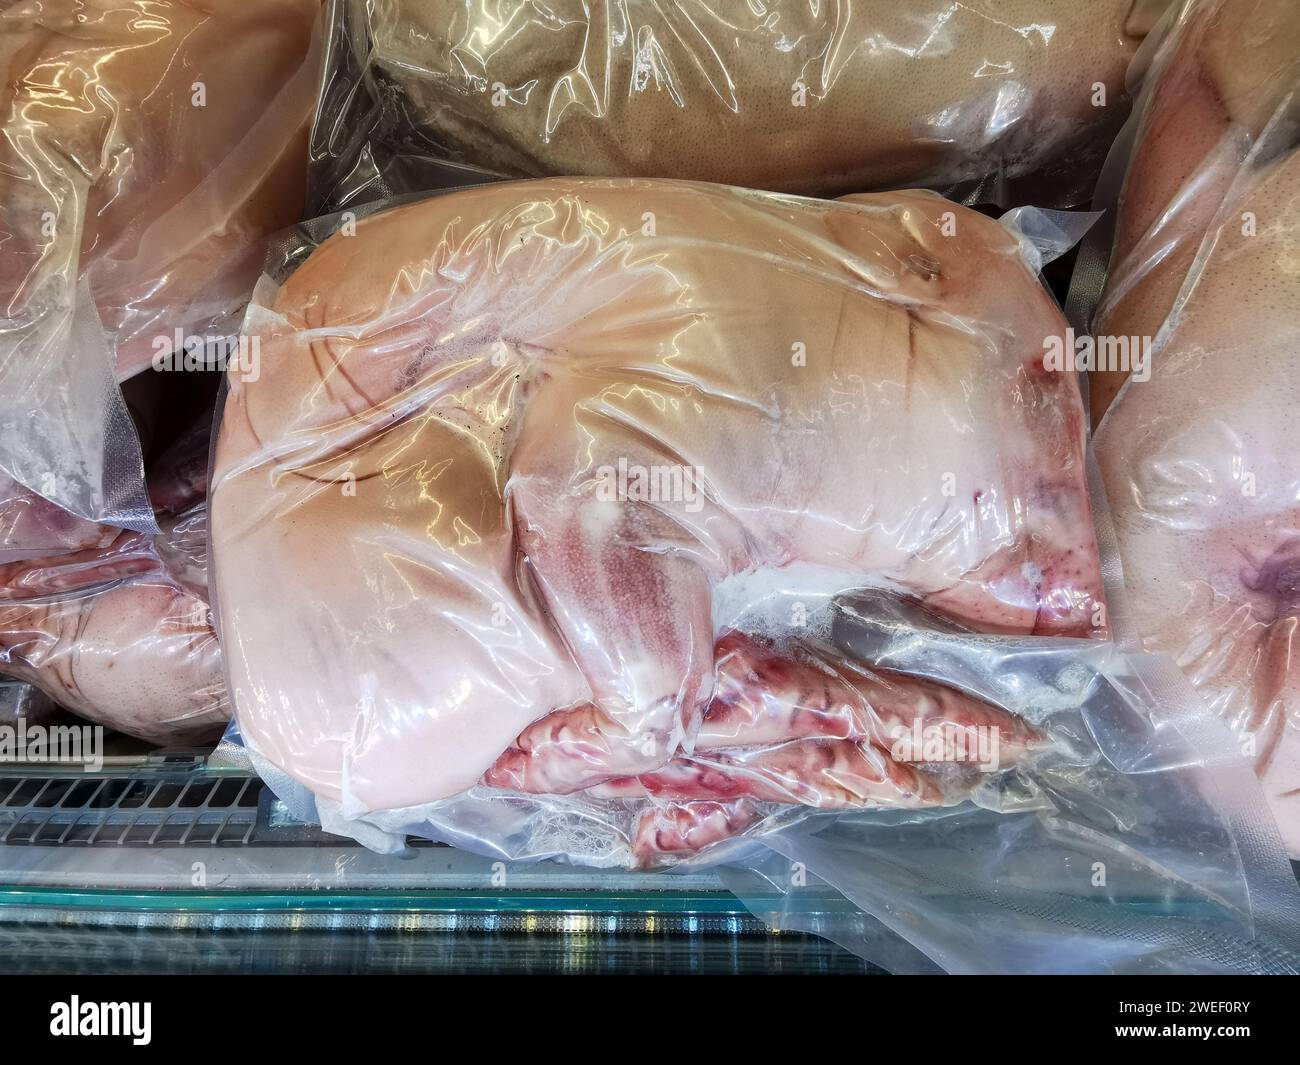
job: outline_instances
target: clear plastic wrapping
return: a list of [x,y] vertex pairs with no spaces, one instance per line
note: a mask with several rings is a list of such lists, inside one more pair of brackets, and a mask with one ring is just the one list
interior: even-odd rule
[[[1064,323],[1003,227],[927,192],[826,203],[689,183],[572,180],[484,186],[382,212],[327,240],[277,291],[261,291],[248,325],[263,362],[255,380],[231,373],[214,473],[214,542],[233,689],[244,735],[261,754],[356,818],[444,799],[485,778],[524,791],[567,793],[658,770],[695,747],[714,680],[715,644],[742,630],[743,619],[790,579],[806,588],[804,615],[842,589],[881,582],[987,630],[1095,635],[1106,628],[1085,480],[1082,409],[1074,376],[1045,369],[1041,352]],[[904,802],[928,800],[927,791],[857,762],[829,772],[878,778]]]
[[1300,604],[1300,456],[1295,445],[1296,380],[1300,374],[1300,296],[1294,255],[1300,231],[1300,158],[1296,103],[1300,80],[1300,9],[1288,0],[1198,1],[1179,5],[1150,63],[1121,194],[1109,274],[1094,321],[1096,335],[1125,338],[1148,349],[1147,366],[1096,376],[1097,452],[1114,516],[1125,580],[1132,597],[1134,630],[1145,648],[1169,653],[1234,731],[1241,751],[1254,760],[1292,856],[1300,858],[1300,674],[1294,661]]
[[6,476],[0,470],[0,564],[96,547],[106,547],[118,534],[119,530],[77,517]]
[[179,745],[213,740],[219,736],[229,716],[220,654],[207,601],[207,507],[201,506],[168,523],[160,536],[123,532],[106,548],[94,548],[55,557],[0,566],[0,672],[34,685],[60,705],[98,724],[156,743]]
[[[492,185],[306,222],[284,246],[251,305],[244,332],[262,354],[257,375],[230,372],[212,476],[214,597],[237,722],[229,732],[293,815],[390,853],[415,834],[507,861],[560,860],[609,869],[726,865],[732,888],[778,927],[801,928],[802,891],[842,892],[855,919],[814,929],[893,969],[976,971],[1138,971],[1164,965],[1219,971],[1294,970],[1298,899],[1257,783],[1224,729],[1167,661],[1123,654],[1113,643],[1092,519],[1084,409],[1076,375],[1044,359],[1067,339],[1064,319],[1033,273],[1092,221],[1024,211],[1000,224],[926,192],[823,201],[684,182],[569,179]],[[884,926],[889,947],[862,941],[862,919]],[[977,911],[998,936],[967,927]]]
[[[1296,885],[1250,767],[1171,661],[1161,656],[1122,654],[1113,643],[1053,638],[974,635],[907,603],[870,592],[838,601],[832,636],[844,655],[869,658],[885,668],[936,678],[1025,717],[1054,741],[1049,749],[1019,764],[1010,782],[964,806],[901,820],[856,814],[798,821],[762,838],[775,854],[748,856],[745,870],[728,871],[730,886],[777,928],[817,931],[893,970],[926,971],[914,949],[948,972],[1295,973],[1299,965]],[[820,916],[812,927],[803,908],[813,879],[831,886],[900,940],[863,939],[859,919]]]
[[[1137,110],[1112,155],[1098,195],[1102,205],[1115,207],[1115,229],[1104,290],[1093,319],[1098,335],[1155,338],[1172,311],[1208,231],[1215,223],[1243,169],[1253,169],[1275,151],[1287,151],[1296,114],[1294,100],[1300,27],[1296,6],[1283,0],[1246,0],[1242,3],[1186,2],[1172,3],[1162,32],[1149,43],[1130,76],[1143,86]],[[1128,375],[1127,366],[1093,374],[1091,381],[1094,421],[1098,421]],[[1262,158],[1258,149],[1264,135],[1271,146]]]
[[81,519],[155,532],[144,488],[139,446],[115,382],[147,368],[157,359],[232,334],[265,254],[258,239],[299,219],[304,204],[306,138],[318,79],[318,60],[310,53],[321,0],[3,0],[0,17],[0,474]]
[[20,721],[30,724],[44,725],[68,716],[43,691],[29,684],[0,677],[0,725],[16,727]]
[[997,200],[997,186],[1034,172],[1047,177],[1034,200],[1050,187],[1074,201],[1090,192],[1089,159],[1100,163],[1105,144],[1125,115],[1124,70],[1161,0],[1100,0],[1088,5],[1056,0],[981,0],[956,5],[938,0],[897,0],[893,4],[825,5],[783,0],[761,4],[583,0],[425,3],[420,0],[335,0],[327,78],[313,141],[313,209],[320,213],[387,196],[500,177],[591,176],[684,178],[806,194],[837,194],[897,186],[964,187],[973,198]]

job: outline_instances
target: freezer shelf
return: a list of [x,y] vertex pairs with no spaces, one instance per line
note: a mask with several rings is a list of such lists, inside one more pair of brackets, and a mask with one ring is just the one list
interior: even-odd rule
[[[0,767],[0,956],[19,971],[192,971],[268,969],[299,971],[461,971],[870,972],[855,956],[814,935],[771,933],[710,871],[679,875],[589,870],[552,863],[502,863],[425,841],[413,841],[407,857],[382,856],[293,820],[260,781],[245,770],[209,765],[205,751],[115,753],[112,763],[93,773],[38,765]],[[839,897],[819,901],[810,892],[807,907],[827,906],[826,920],[841,928],[851,912]]]

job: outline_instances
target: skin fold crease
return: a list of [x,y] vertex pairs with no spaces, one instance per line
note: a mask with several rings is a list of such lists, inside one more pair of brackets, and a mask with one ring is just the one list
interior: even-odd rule
[[[379,213],[319,246],[258,315],[264,372],[254,381],[230,374],[211,501],[220,600],[240,638],[227,648],[240,730],[262,755],[352,816],[422,805],[486,783],[543,794],[655,787],[662,802],[700,802],[700,757],[719,786],[748,788],[741,798],[827,806],[950,802],[925,772],[889,753],[902,705],[925,706],[964,735],[997,732],[1007,765],[1041,739],[995,709],[902,677],[835,683],[859,713],[848,735],[792,735],[778,722],[756,750],[706,746],[721,712],[719,663],[747,658],[726,641],[754,638],[714,619],[715,587],[734,577],[813,565],[837,592],[884,580],[982,631],[1100,636],[1101,581],[1084,480],[1082,407],[1074,377],[1044,369],[1042,347],[1065,323],[1002,226],[929,193],[905,192],[830,204],[685,182],[560,179],[466,190]],[[710,807],[706,824],[736,825],[746,816]]]

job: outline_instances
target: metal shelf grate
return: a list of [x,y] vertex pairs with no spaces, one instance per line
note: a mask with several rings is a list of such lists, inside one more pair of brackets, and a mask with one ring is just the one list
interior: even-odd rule
[[861,971],[861,962],[823,940],[797,934],[772,935],[708,870],[680,876],[535,863],[511,865],[508,884],[498,879],[500,863],[442,844],[412,839],[404,856],[381,855],[295,819],[247,765],[207,750],[155,750],[111,736],[100,768],[84,772],[78,766],[0,762],[0,955],[10,971],[433,971],[682,972]]
[[94,777],[9,775],[0,778],[0,845],[97,846],[242,846],[252,843],[262,820],[258,813],[269,795],[256,777],[199,777],[187,780],[128,772]]

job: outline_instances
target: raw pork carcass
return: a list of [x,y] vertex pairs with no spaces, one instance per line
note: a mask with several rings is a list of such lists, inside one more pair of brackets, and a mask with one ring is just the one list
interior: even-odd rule
[[[213,551],[226,655],[242,734],[262,755],[353,817],[453,796],[489,775],[513,787],[574,791],[663,769],[749,716],[767,743],[760,706],[741,707],[726,683],[728,626],[718,593],[748,579],[798,572],[825,594],[873,583],[898,588],[984,631],[1092,635],[1105,623],[1083,466],[1084,415],[1075,377],[1044,369],[1045,342],[1063,336],[1064,321],[1001,225],[928,193],[902,193],[830,203],[682,182],[571,179],[485,186],[383,212],[329,239],[249,319],[263,356],[257,380],[231,375],[213,482]],[[831,758],[871,760],[868,725],[859,719]],[[848,765],[852,790],[897,767]],[[828,752],[802,748],[798,778]],[[799,717],[793,738],[828,735]],[[723,639],[723,681],[715,685],[715,638]]]
[[[1094,318],[1094,331],[1098,336],[1154,338],[1167,318],[1205,235],[1254,143],[1296,85],[1294,72],[1300,37],[1300,5],[1290,0],[1218,0],[1185,2],[1150,72],[1131,157],[1119,200],[1117,225],[1104,296]],[[1123,367],[1091,374],[1090,389],[1093,424],[1097,425],[1130,373]]]
[[117,372],[123,378],[143,369],[176,329],[200,329],[247,297],[260,265],[257,238],[299,220],[305,195],[306,134],[317,76],[307,58],[321,0],[0,0],[0,322],[8,333],[56,325],[75,298],[75,282],[84,275],[106,331],[116,340]]
[[818,5],[799,0],[738,3],[727,0],[497,0],[431,4],[421,0],[375,0],[366,8],[374,63],[405,95],[411,112],[462,160],[514,177],[571,174],[699,179],[802,193],[859,191],[893,184],[954,182],[994,172],[1019,173],[1051,159],[1117,115],[1127,64],[1162,0],[894,0],[890,3]]
[[[1239,735],[1243,751],[1253,756],[1291,855],[1300,857],[1300,671],[1294,661],[1300,612],[1300,456],[1296,443],[1297,382],[1300,378],[1300,157],[1282,127],[1256,137],[1267,123],[1261,117],[1219,134],[1238,143],[1234,152],[1201,151],[1176,188],[1143,186],[1156,178],[1145,168],[1132,171],[1125,194],[1131,199],[1170,195],[1195,207],[1202,231],[1219,212],[1202,241],[1192,225],[1179,236],[1193,248],[1152,268],[1177,275],[1152,282],[1149,297],[1123,305],[1135,320],[1168,318],[1158,342],[1150,381],[1131,381],[1110,409],[1098,430],[1097,449],[1119,536],[1124,572],[1144,646],[1171,654]],[[1241,64],[1223,69],[1252,89],[1254,99],[1282,103],[1300,84],[1300,64],[1293,47],[1300,33],[1299,10],[1287,0],[1246,4],[1193,4],[1189,28],[1207,25],[1224,35],[1214,48],[1226,54],[1240,48]],[[1181,46],[1168,70],[1183,79]],[[1173,137],[1167,127],[1149,127],[1148,137]],[[1131,267],[1121,258],[1115,274],[1130,277]],[[1199,74],[1198,84],[1211,84],[1213,67]],[[1183,43],[1205,44],[1194,32]]]
[[216,740],[229,716],[219,648],[211,623],[206,584],[206,510],[199,508],[169,526],[159,538],[123,532],[110,547],[0,567],[0,672],[36,685],[60,705],[88,719],[151,742],[174,745]]

